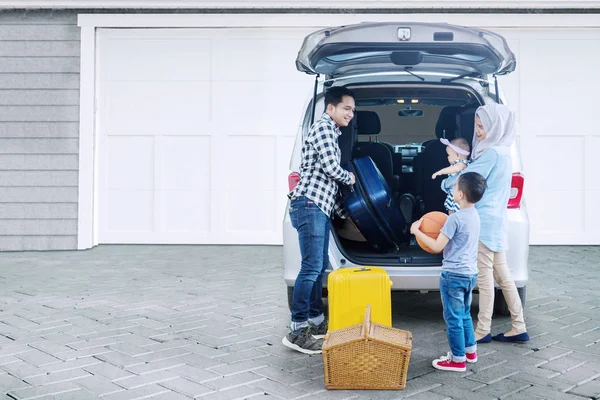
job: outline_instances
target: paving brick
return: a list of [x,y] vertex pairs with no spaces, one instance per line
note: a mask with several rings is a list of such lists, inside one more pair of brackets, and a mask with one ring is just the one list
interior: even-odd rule
[[0,366],[3,370],[18,378],[25,379],[46,374],[47,371],[28,363],[24,361],[19,361]]
[[142,355],[152,353],[152,351],[143,347],[142,347],[129,343],[120,342],[122,343],[113,344],[108,346],[109,349],[123,353],[132,357],[136,357]]
[[504,398],[508,396],[525,390],[532,386],[531,384],[512,380],[508,379],[502,379],[502,380],[491,383],[475,390],[474,391],[477,395],[488,396],[495,398]]
[[597,379],[592,381],[585,383],[572,389],[567,392],[570,394],[575,394],[575,395],[588,397],[596,399],[600,398],[600,380]]
[[9,395],[15,399],[23,400],[38,397],[45,395],[52,395],[57,396],[67,392],[79,390],[80,388],[75,385],[71,382],[63,382],[48,385],[32,387],[23,389],[18,389],[8,392]]
[[264,396],[265,392],[261,389],[247,386],[243,386],[228,390],[216,392],[201,397],[202,400],[238,400],[247,399],[260,396]]
[[252,383],[260,381],[266,379],[266,378],[255,373],[251,372],[244,372],[238,374],[203,382],[203,384],[210,388],[220,391],[221,390],[225,390],[245,385],[251,385]]
[[63,361],[46,353],[33,348],[30,352],[19,353],[16,357],[21,359],[35,366],[40,367],[55,363],[59,363]]
[[[23,361],[14,356],[10,355],[11,356],[0,356],[0,366],[17,362],[21,362]],[[2,373],[6,373],[4,372],[6,371],[0,370],[0,374]]]
[[255,373],[259,375],[269,379],[275,381],[285,384],[292,385],[308,380],[307,378],[298,374],[287,371],[269,366],[269,367],[259,369]]
[[[463,379],[459,381],[461,385],[446,385],[437,387],[430,390],[431,391],[424,392],[424,396],[428,394],[433,393],[443,396],[447,396],[453,399],[468,400],[495,400],[498,398],[488,394],[480,392],[475,392],[467,388],[463,388],[463,383],[468,380]],[[480,386],[482,384],[477,384]]]
[[419,394],[410,397],[411,400],[451,400],[451,397],[443,395],[438,394],[430,391],[430,392],[419,393]]
[[68,352],[61,353],[55,354],[56,357],[64,361],[71,361],[83,358],[109,353],[115,351],[107,347],[103,346],[96,346],[98,347],[93,347],[82,350],[76,350]]
[[271,396],[276,396],[282,398],[298,398],[313,391],[316,392],[325,388],[324,387],[320,388],[313,384],[310,385],[306,388],[295,386],[290,386],[286,384],[269,379],[264,379],[251,383],[247,386],[258,389]]
[[91,376],[91,374],[81,369],[73,369],[70,370],[33,377],[25,379],[27,382],[33,385],[44,385],[61,382],[71,381],[82,378],[86,377]]
[[77,359],[49,365],[44,367],[44,370],[53,373],[64,371],[72,369],[82,368],[101,363],[102,361],[94,357],[87,357],[85,358]]
[[102,398],[82,389],[73,391],[62,393],[57,396],[51,396],[53,395],[48,396],[38,397],[34,398],[37,400],[98,400]]
[[179,377],[180,375],[172,370],[166,370],[162,371],[158,371],[147,374],[141,375],[132,375],[132,376],[112,381],[116,384],[124,388],[129,389],[135,388],[155,383],[158,383]]
[[213,372],[188,365],[180,365],[182,366],[175,367],[169,370],[195,382],[202,383],[205,381],[216,379],[222,376]]
[[88,366],[82,368],[94,375],[102,376],[106,378],[111,381],[118,379],[130,377],[135,376],[132,373],[121,368],[108,363],[100,363]]
[[557,400],[582,400],[580,396],[564,393],[551,389],[547,387],[535,386],[531,386],[531,387],[519,393],[525,396],[531,396],[528,398],[539,398]]
[[29,346],[33,348],[41,351],[47,354],[54,354],[72,351],[72,348],[68,347],[64,345],[47,340],[40,341],[29,344]]
[[0,356],[16,355],[22,353],[26,352],[31,351],[31,347],[30,347],[26,344],[21,344],[17,345],[5,345],[1,347],[0,348]]
[[156,351],[144,354],[134,357],[138,359],[142,360],[146,362],[154,362],[162,360],[166,360],[182,356],[182,355],[191,354],[191,352],[187,350],[187,347],[182,348],[174,348]]
[[99,376],[90,376],[85,378],[79,379],[74,382],[76,385],[100,396],[121,392],[123,388],[115,384],[110,382],[103,377]]
[[6,391],[28,388],[32,386],[28,383],[20,379],[14,377],[8,374],[2,374],[0,377],[0,387],[2,390],[1,394]]
[[103,400],[135,400],[149,398],[162,394],[169,393],[170,390],[162,386],[157,385],[153,384],[129,390],[124,390],[120,392],[113,394],[107,395],[102,397]]
[[184,378],[177,378],[160,383],[160,385],[179,393],[183,394],[190,397],[202,396],[202,395],[214,392],[214,390],[210,388]]
[[177,393],[173,391],[168,391],[158,395],[150,397],[147,399],[156,400],[188,400],[191,398],[190,397]]
[[551,388],[558,391],[562,391],[567,389],[573,385],[556,379],[558,373],[548,370],[536,368],[525,371],[521,371],[507,379],[514,381],[528,383],[533,385]]
[[126,369],[136,374],[145,374],[149,373],[169,369],[186,364],[179,359],[175,358],[170,359],[160,360],[147,363],[139,364],[128,367]]
[[600,373],[591,369],[586,367],[586,365],[582,365],[582,366],[566,371],[559,375],[553,378],[560,381],[568,382],[574,384],[581,384],[586,381],[600,377]]
[[102,361],[107,362],[113,365],[124,368],[131,368],[139,365],[143,365],[145,361],[130,356],[120,352],[114,351],[113,352],[100,354],[93,357]]
[[224,351],[208,346],[201,344],[196,344],[185,348],[192,353],[203,356],[209,358],[215,358],[227,355],[228,353]]
[[210,371],[220,375],[226,376],[236,374],[241,372],[250,371],[254,371],[270,366],[259,359],[256,360],[248,360],[225,365],[217,367],[210,369]]

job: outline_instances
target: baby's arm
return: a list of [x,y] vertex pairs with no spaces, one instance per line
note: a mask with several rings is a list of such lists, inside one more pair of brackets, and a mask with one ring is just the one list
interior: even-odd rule
[[460,162],[456,164],[442,169],[436,172],[432,175],[432,179],[434,179],[438,176],[441,175],[445,175],[454,174],[459,172],[467,168],[467,165],[462,162]]

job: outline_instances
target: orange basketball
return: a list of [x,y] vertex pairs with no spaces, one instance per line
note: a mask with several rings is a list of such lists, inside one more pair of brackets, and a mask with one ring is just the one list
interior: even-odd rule
[[[434,239],[438,238],[440,231],[444,225],[449,215],[438,211],[434,211],[426,214],[422,218],[422,222],[420,226],[420,231],[424,233],[428,236]],[[417,238],[416,239],[419,245],[422,249],[432,254],[436,253],[428,247]]]

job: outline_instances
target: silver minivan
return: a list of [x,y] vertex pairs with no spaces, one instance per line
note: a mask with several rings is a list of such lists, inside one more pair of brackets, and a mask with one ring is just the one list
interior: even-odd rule
[[[490,102],[506,103],[497,81],[497,76],[511,73],[516,67],[516,58],[501,35],[485,30],[439,23],[366,23],[322,29],[307,36],[298,54],[296,66],[300,72],[315,75],[313,93],[306,101],[290,162],[289,190],[297,184],[303,138],[308,132],[313,121],[319,118],[324,109],[323,93],[328,87],[344,85],[354,92],[356,105],[355,117],[339,138],[343,163],[360,156],[371,157],[389,186],[407,222],[407,226],[429,211],[445,211],[443,205],[445,194],[440,188],[441,177],[431,179],[434,172],[447,166],[445,147],[438,139],[463,137],[471,143],[474,131],[474,114],[477,107]],[[368,266],[378,266],[386,269],[393,282],[392,291],[422,291],[439,290],[442,255],[424,252],[408,232],[403,245],[382,251],[368,243],[351,221],[334,217],[330,234],[328,274],[332,269]],[[509,240],[508,263],[523,303],[528,279],[529,223],[525,201],[523,196],[524,178],[518,144],[512,144],[513,171],[511,197],[507,205]],[[291,303],[294,285],[301,263],[297,233],[289,221],[289,201],[283,218],[284,278]],[[495,313],[509,315],[500,290],[496,292]]]

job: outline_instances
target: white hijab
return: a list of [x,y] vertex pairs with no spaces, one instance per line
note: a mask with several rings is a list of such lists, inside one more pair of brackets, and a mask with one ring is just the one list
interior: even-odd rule
[[471,157],[475,160],[478,158],[489,148],[497,146],[509,146],[513,143],[515,135],[515,114],[506,106],[501,104],[491,103],[478,108],[476,114],[480,119],[486,133],[486,138],[480,142],[475,134],[473,138]]

